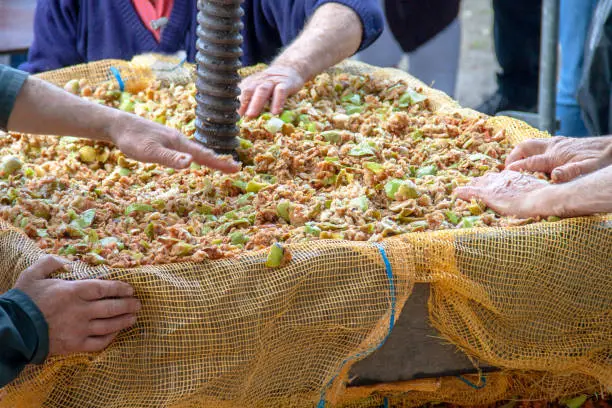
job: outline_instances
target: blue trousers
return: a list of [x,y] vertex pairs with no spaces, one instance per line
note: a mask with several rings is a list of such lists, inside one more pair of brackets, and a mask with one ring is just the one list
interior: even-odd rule
[[557,92],[557,118],[562,122],[558,134],[567,136],[584,137],[589,135],[582,118],[581,111],[576,96],[583,69],[585,45],[592,16],[598,0],[561,0],[560,23],[561,67]]

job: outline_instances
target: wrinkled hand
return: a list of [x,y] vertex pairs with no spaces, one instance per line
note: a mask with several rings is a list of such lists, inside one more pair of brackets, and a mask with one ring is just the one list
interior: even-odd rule
[[240,99],[240,107],[238,112],[241,116],[245,115],[250,118],[258,116],[264,108],[267,102],[271,99],[271,113],[275,115],[281,113],[286,100],[291,95],[297,92],[304,86],[305,80],[298,71],[290,67],[272,65],[264,71],[254,74],[244,79],[240,85],[241,92]]
[[548,139],[532,139],[519,144],[508,156],[506,162],[506,170],[523,170],[537,172],[543,172],[551,175],[553,183],[562,183],[592,172],[612,164],[612,138],[608,137],[578,138],[555,137]]
[[526,218],[553,215],[553,208],[548,208],[546,201],[540,199],[545,193],[544,189],[550,188],[549,183],[526,174],[507,170],[500,173],[490,173],[474,179],[469,185],[455,189],[455,194],[460,198],[467,201],[476,198],[481,200],[490,208],[503,215],[513,215],[519,218]]
[[170,128],[130,114],[122,114],[118,120],[111,124],[109,131],[111,140],[125,155],[140,162],[156,163],[177,169],[183,169],[189,167],[192,162],[227,173],[237,172],[240,168],[239,164],[231,160],[223,160],[212,151],[194,141],[190,140],[176,130]]
[[61,355],[79,352],[96,352],[108,346],[118,333],[134,324],[136,320],[136,314],[140,309],[141,305],[133,295],[133,288],[124,282],[97,280],[68,281],[49,278],[52,273],[64,267],[68,262],[55,256],[45,256],[21,274],[14,287],[28,295],[43,313],[49,327],[49,355]]

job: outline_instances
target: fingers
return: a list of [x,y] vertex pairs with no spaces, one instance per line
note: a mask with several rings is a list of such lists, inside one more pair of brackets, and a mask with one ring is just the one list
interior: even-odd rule
[[176,169],[183,169],[189,166],[192,160],[192,156],[188,154],[167,148],[161,145],[157,145],[155,149],[156,150],[154,154],[155,161],[162,165]]
[[181,151],[189,155],[193,161],[201,165],[227,173],[233,173],[240,170],[240,164],[232,160],[222,159],[211,150],[204,147],[198,143],[190,140],[180,134],[180,140],[178,148]]
[[600,167],[598,160],[592,159],[579,162],[574,162],[566,164],[562,166],[558,167],[552,171],[551,175],[551,179],[553,183],[562,183],[570,181],[582,175],[590,173],[599,169]]
[[89,308],[89,312],[90,320],[115,318],[124,315],[135,314],[139,312],[141,308],[140,302],[135,298],[122,298],[120,299],[105,299],[92,302]]
[[[465,186],[456,188],[454,192],[457,197],[463,200],[468,201],[475,199],[479,199],[488,207],[497,212],[504,213],[506,212],[505,205],[500,203],[499,197],[485,186],[484,187],[472,185]],[[484,177],[474,179],[478,183],[484,182]]]
[[[49,328],[49,354],[54,355],[62,355],[85,351],[95,351],[107,346],[117,333],[136,323],[136,316],[142,307],[140,301],[134,297],[134,289],[125,282],[93,279],[89,280],[71,281],[56,279],[42,279],[36,282],[30,282],[29,291],[26,284],[22,290],[28,294],[43,313]],[[63,260],[42,258],[38,264],[42,266],[39,276],[44,276],[49,270],[53,270],[59,265],[63,265]],[[91,336],[96,337],[92,341]]]
[[34,264],[25,270],[22,274],[23,277],[29,279],[34,280],[38,280],[45,279],[49,277],[55,272],[62,268],[69,263],[68,261],[59,257],[48,255],[44,255]]
[[304,78],[298,71],[289,66],[274,64],[267,69],[244,80],[240,85],[241,91],[240,99],[241,105],[238,112],[242,116],[246,116],[250,118],[258,116],[262,111],[267,103],[271,100],[271,113],[276,115],[280,113],[289,95],[299,90],[304,85]]
[[474,186],[462,186],[464,187],[459,187],[454,190],[455,195],[462,200],[469,201],[474,198],[481,198],[483,194],[482,193],[482,189],[478,187]]
[[474,198],[482,198],[485,194],[485,190],[492,180],[496,173],[490,173],[483,176],[472,179],[470,183],[464,186],[458,187],[454,190],[454,194],[459,198],[468,201]]
[[511,152],[506,159],[505,165],[509,168],[509,166],[513,163],[531,156],[543,154],[546,150],[547,142],[541,139],[531,139],[519,144],[516,148],[514,148]]
[[540,154],[516,161],[507,166],[506,170],[518,171],[523,170],[537,172],[551,173],[555,167],[555,163],[553,159],[550,155]]
[[272,95],[275,87],[275,83],[271,81],[264,81],[257,86],[255,90],[246,112],[246,117],[252,118],[258,116],[264,108],[266,104]]
[[[494,185],[498,184],[503,178],[500,173],[490,173],[483,176],[474,178],[470,183],[464,186],[457,187],[454,191],[454,195],[458,198],[467,201],[474,199],[478,199],[483,201],[488,206],[492,203],[491,188]],[[510,172],[506,171],[505,173],[512,177],[514,172]]]
[[89,280],[77,281],[73,283],[76,293],[82,300],[89,301],[93,301],[108,298],[120,298],[133,296],[134,292],[133,287],[126,283],[118,281],[94,280]]
[[79,352],[96,352],[102,350],[108,346],[114,339],[118,333],[114,333],[101,336],[89,337],[85,339],[81,345]]
[[170,131],[173,133],[164,134],[164,138],[160,141],[153,139],[143,147],[143,151],[149,161],[153,161],[168,167],[179,169],[183,169],[188,167],[192,161],[204,166],[227,173],[232,173],[240,170],[240,165],[231,159],[222,159],[211,150],[207,149],[199,143],[189,140],[183,135],[174,131]]
[[[499,197],[496,193],[485,186],[468,185],[466,186],[456,188],[454,192],[457,197],[463,200],[468,201],[475,199],[479,199],[488,207],[499,213],[506,214],[507,212],[507,206],[503,197]],[[474,180],[478,183],[484,182],[484,177],[481,177]]]
[[104,336],[116,333],[128,328],[134,325],[136,321],[136,316],[134,315],[127,314],[112,318],[104,319],[98,319],[90,321],[89,328],[90,336]]
[[239,115],[243,116],[248,108],[254,92],[254,88],[251,84],[250,80],[248,83],[244,83],[244,88],[241,87],[241,93],[239,98],[240,100],[240,107],[238,111]]
[[283,109],[285,103],[289,94],[289,90],[286,84],[280,82],[274,89],[271,108],[271,114],[277,115],[281,113]]

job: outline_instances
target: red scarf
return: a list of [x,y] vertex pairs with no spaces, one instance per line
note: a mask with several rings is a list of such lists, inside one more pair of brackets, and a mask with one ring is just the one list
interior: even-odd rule
[[173,6],[174,0],[132,0],[135,9],[144,24],[154,36],[158,43],[161,39],[161,28],[154,29],[151,23],[153,21],[164,17],[169,19]]

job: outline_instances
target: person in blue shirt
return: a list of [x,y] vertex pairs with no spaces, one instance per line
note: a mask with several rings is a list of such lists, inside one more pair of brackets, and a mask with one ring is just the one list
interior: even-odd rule
[[[68,281],[50,278],[53,273],[66,267],[68,261],[52,256],[44,256],[20,274],[12,290],[0,295],[0,388],[12,381],[27,364],[40,364],[50,355],[98,351],[107,346],[119,331],[133,325],[140,305],[131,288],[127,283],[98,280]],[[172,129],[125,112],[89,102],[21,71],[0,65],[0,130],[11,130],[25,133],[69,135],[114,143],[126,155],[136,160],[156,163],[179,169],[188,167],[193,162],[226,172],[236,172],[239,166],[230,160],[224,160]]]
[[[242,63],[246,66],[262,63],[270,64],[268,70],[243,80],[240,113],[251,117],[259,114],[267,102],[271,100],[271,112],[279,113],[286,98],[301,88],[305,82],[324,70],[370,45],[382,33],[384,25],[383,13],[377,0],[246,0],[243,4],[244,14],[242,35],[244,39]],[[160,33],[151,32],[151,22],[143,21],[134,0],[101,1],[95,0],[38,0],[35,18],[34,39],[27,61],[20,69],[33,73],[109,58],[129,60],[137,55],[150,52],[168,54],[185,51],[187,60],[194,63],[196,54],[197,0],[174,0],[168,17],[163,20],[162,28],[155,24]],[[156,7],[161,0],[139,0],[151,2]]]

